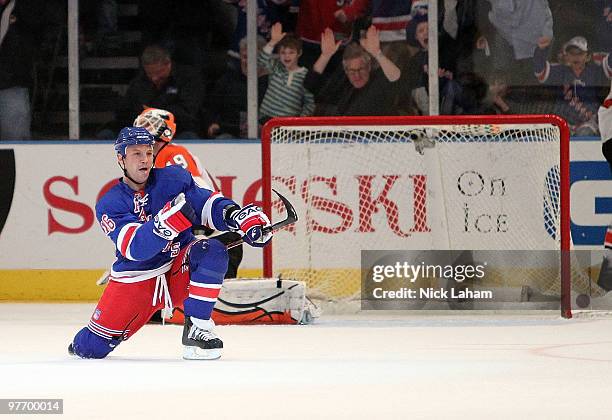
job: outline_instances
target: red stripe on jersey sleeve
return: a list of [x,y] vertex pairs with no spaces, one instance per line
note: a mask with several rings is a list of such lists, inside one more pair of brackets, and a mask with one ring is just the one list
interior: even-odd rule
[[216,299],[218,296],[220,292],[220,288],[211,288],[195,286],[192,283],[189,287],[189,293],[197,296]]
[[135,231],[138,227],[139,226],[130,226],[124,236],[123,239],[121,246],[121,254],[126,257],[127,250]]

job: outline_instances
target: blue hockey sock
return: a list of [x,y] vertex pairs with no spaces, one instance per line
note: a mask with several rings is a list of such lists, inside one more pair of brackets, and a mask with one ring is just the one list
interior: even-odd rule
[[184,303],[185,316],[191,316],[201,319],[209,319],[220,291],[221,287],[228,265],[228,255],[224,244],[214,239],[200,241],[192,246],[189,256],[191,273],[190,274],[189,296]]

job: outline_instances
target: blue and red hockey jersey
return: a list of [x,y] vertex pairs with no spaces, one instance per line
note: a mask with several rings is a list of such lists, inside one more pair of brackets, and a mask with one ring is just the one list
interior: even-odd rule
[[144,190],[135,191],[123,182],[119,182],[100,199],[96,206],[96,216],[104,233],[115,243],[116,253],[116,260],[113,265],[110,276],[111,280],[127,283],[142,281],[163,274],[169,270],[173,260],[180,250],[196,239],[190,230],[183,231],[171,242],[153,233],[153,218],[166,204],[182,192],[201,219],[201,224],[220,231],[229,230],[223,216],[223,210],[230,205],[237,205],[233,201],[224,197],[219,193],[202,188],[196,185],[190,173],[178,165],[152,170]]

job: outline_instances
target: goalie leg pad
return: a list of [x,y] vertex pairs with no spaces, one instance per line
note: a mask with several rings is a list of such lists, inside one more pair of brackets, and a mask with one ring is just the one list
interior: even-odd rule
[[117,339],[109,339],[103,338],[93,333],[87,327],[83,327],[75,336],[72,343],[72,350],[78,357],[89,359],[101,359],[106,357],[121,341]]
[[228,265],[228,254],[224,245],[220,242],[214,239],[208,239],[195,242],[190,250],[189,257],[190,273],[189,290],[189,294],[184,303],[184,308],[185,316],[191,316],[200,319],[210,319],[212,311],[218,297]]

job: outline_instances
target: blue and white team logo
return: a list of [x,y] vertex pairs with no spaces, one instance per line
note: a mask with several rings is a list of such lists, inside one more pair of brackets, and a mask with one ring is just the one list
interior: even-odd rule
[[94,320],[98,320],[100,318],[101,314],[101,310],[97,308],[96,308],[94,312],[93,317]]
[[252,241],[258,240],[262,235],[262,230],[260,226],[256,226],[252,228],[251,227],[247,233]]

